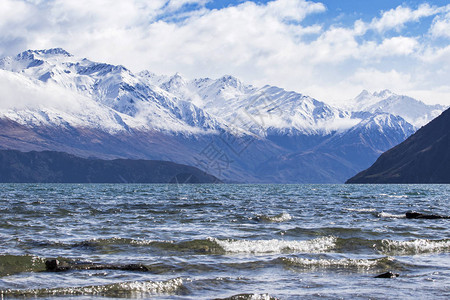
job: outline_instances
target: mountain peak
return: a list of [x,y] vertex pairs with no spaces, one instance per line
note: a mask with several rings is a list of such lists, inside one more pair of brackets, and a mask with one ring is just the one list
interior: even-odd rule
[[393,92],[387,89],[377,92],[375,92],[374,91],[373,96],[380,98],[386,98],[396,94],[393,93]]
[[180,73],[179,72],[175,73],[170,79],[170,82],[184,83],[188,82],[187,81],[183,75]]
[[21,53],[17,55],[18,60],[19,59],[33,59],[36,57],[34,56],[43,57],[50,57],[59,56],[68,57],[72,57],[73,55],[61,48],[51,48],[53,49],[35,50],[28,50]]
[[174,92],[173,91],[176,89],[179,89],[184,86],[186,86],[187,82],[183,76],[178,72],[172,76],[168,81],[162,84],[162,86],[165,90]]
[[367,90],[363,90],[355,99],[357,103],[358,102],[363,101],[368,98],[372,96],[371,95]]
[[351,111],[366,111],[374,113],[384,112],[400,116],[409,123],[413,125],[417,128],[419,128],[435,118],[446,107],[440,106],[428,105],[421,101],[408,96],[396,94],[389,90],[387,89],[378,92],[370,93],[364,90],[348,106]]
[[370,93],[366,90],[364,89],[357,97],[370,95]]
[[236,88],[240,86],[241,85],[241,81],[237,78],[231,75],[223,75],[219,80],[226,84],[230,86],[236,87]]

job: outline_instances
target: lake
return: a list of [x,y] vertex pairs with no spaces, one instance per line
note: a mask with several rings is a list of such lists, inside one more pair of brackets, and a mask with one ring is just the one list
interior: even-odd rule
[[[450,185],[247,185],[229,184],[207,185],[9,184],[0,184],[0,298],[49,298],[104,299],[121,297],[129,298],[190,299],[398,299],[448,299],[450,295],[450,219],[405,219],[405,211],[415,211],[449,216]],[[373,278],[388,271],[400,274],[395,278]],[[49,267],[53,261],[56,267]]]

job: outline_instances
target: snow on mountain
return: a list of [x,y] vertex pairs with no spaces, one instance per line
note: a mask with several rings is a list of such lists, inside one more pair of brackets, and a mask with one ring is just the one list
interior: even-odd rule
[[[409,97],[396,95],[388,90],[371,94],[365,91],[353,100],[346,109],[335,107],[305,95],[273,86],[255,87],[229,75],[216,79],[205,78],[189,80],[178,73],[172,76],[157,75],[148,71],[133,73],[125,67],[91,61],[85,58],[77,58],[60,48],[45,50],[28,50],[14,57],[0,59],[0,122],[10,129],[9,133],[0,135],[1,147],[7,148],[59,150],[101,157],[125,157],[159,159],[194,165],[226,180],[260,182],[340,182],[371,165],[380,153],[401,142],[414,132],[416,127],[428,121],[443,110],[442,105],[430,106]],[[212,159],[208,165],[196,165]]]
[[[327,135],[348,130],[363,120],[348,111],[334,107],[305,95],[272,86],[265,86],[260,88],[245,84],[235,77],[227,75],[215,80],[207,78],[188,80],[178,73],[173,76],[160,76],[147,71],[135,74],[123,66],[117,66],[76,58],[64,50],[59,48],[46,50],[28,50],[14,57],[6,57],[0,61],[0,69],[18,73],[29,79],[45,86],[56,86],[67,90],[75,97],[94,100],[97,107],[91,107],[93,115],[103,111],[112,110],[115,114],[116,124],[107,127],[150,129],[177,132],[195,133],[233,130],[234,134],[244,134],[249,132],[262,138],[271,135]],[[419,126],[441,112],[441,106],[429,106],[406,96],[398,96],[388,90],[371,94],[364,90],[354,101],[351,111],[364,111],[372,113],[386,112],[401,116],[415,126]],[[87,114],[87,108],[83,112]]]
[[404,95],[398,95],[388,90],[384,90],[379,92],[370,93],[365,90],[346,105],[347,108],[353,111],[366,111],[374,113],[381,112],[389,113],[391,114],[400,116],[408,122],[412,124],[417,128],[418,128],[426,124],[436,117],[445,110],[445,107],[441,105],[428,105],[420,101]]
[[[8,57],[0,60],[0,69],[20,74],[25,78],[46,89],[56,86],[61,89],[65,89],[68,93],[77,98],[94,100],[96,104],[88,109],[83,110],[83,114],[100,115],[112,109],[116,114],[116,123],[124,129],[131,127],[143,130],[153,129],[175,132],[197,133],[214,131],[223,126],[216,119],[190,102],[174,99],[172,95],[155,86],[148,85],[146,80],[134,74],[123,66],[118,66],[102,63],[98,63],[85,59],[79,59],[60,49],[53,49],[49,50],[28,50],[14,57]],[[104,122],[99,122],[97,126],[104,125]],[[74,116],[68,119],[78,119]],[[86,126],[93,125],[86,122]]]
[[124,127],[134,124],[132,118],[105,106],[93,101],[89,98],[66,89],[54,84],[46,84],[37,80],[33,80],[19,73],[14,73],[0,70],[0,88],[2,92],[0,95],[0,115],[23,125],[34,126],[89,127],[95,128],[100,127],[109,132],[115,132],[124,130]]
[[[403,118],[386,113],[378,113],[362,121],[350,130],[355,130],[363,128],[366,130],[377,130],[382,133],[386,127],[395,129],[399,132],[403,134],[405,138],[414,132],[413,127],[408,124]],[[407,131],[404,130],[407,129]]]
[[310,135],[319,134],[324,135],[339,131],[346,130],[357,124],[361,120],[352,118],[350,113],[330,106],[313,98],[294,92],[286,91],[280,88],[272,86],[265,86],[261,88],[243,84],[239,79],[228,75],[215,80],[206,78],[188,81],[177,74],[166,81],[160,83],[160,87],[182,99],[187,99],[213,115],[221,117],[238,130],[244,129],[262,137],[272,134],[305,134]]

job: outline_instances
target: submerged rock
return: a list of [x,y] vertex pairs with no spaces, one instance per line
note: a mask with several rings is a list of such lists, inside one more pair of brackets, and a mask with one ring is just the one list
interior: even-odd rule
[[398,273],[394,273],[390,271],[387,272],[376,276],[373,278],[392,278],[399,277],[399,274]]
[[72,270],[114,270],[133,271],[148,272],[151,270],[144,265],[140,264],[115,265],[111,264],[105,264],[83,263],[75,263],[61,262],[56,259],[50,259],[45,262],[46,267],[46,271],[53,272],[60,272]]
[[52,259],[50,260],[46,260],[45,262],[46,270],[49,271],[55,272],[66,271],[70,270],[70,265],[64,262],[60,262],[60,261],[56,259]]
[[437,215],[433,214],[424,214],[416,212],[412,211],[414,212],[406,212],[406,214],[405,214],[407,219],[449,219],[450,217],[446,216]]

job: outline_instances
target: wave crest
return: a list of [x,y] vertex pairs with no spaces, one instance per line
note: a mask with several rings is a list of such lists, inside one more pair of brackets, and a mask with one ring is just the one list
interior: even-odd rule
[[378,251],[385,254],[396,255],[412,255],[416,254],[437,253],[446,253],[450,252],[450,240],[439,240],[435,241],[426,239],[415,239],[417,240],[405,241],[382,240],[379,246],[377,246]]
[[393,265],[394,259],[390,257],[381,257],[383,258],[369,259],[351,259],[347,258],[339,259],[318,259],[296,258],[282,258],[283,263],[289,266],[293,266],[305,269],[341,269],[339,268],[348,269],[355,269],[366,270],[384,268]]
[[336,238],[332,236],[322,237],[311,240],[301,241],[277,240],[278,239],[266,240],[225,240],[211,239],[216,243],[223,248],[225,252],[230,253],[271,253],[297,252],[306,253],[316,253],[325,252],[334,249],[336,245]]
[[141,282],[137,281],[133,282],[123,282],[105,285],[97,285],[81,287],[68,287],[45,289],[17,290],[6,290],[0,291],[0,296],[30,297],[35,296],[70,296],[91,295],[110,296],[135,297],[147,295],[168,294],[175,294],[179,292],[184,288],[182,278],[176,278],[165,281],[153,282],[155,281],[147,281]]
[[279,223],[291,220],[293,217],[288,213],[284,213],[284,212],[279,214],[271,216],[269,215],[258,215],[252,219],[259,221],[273,223]]

